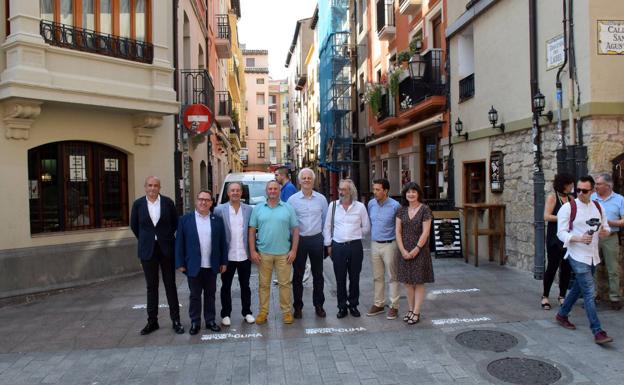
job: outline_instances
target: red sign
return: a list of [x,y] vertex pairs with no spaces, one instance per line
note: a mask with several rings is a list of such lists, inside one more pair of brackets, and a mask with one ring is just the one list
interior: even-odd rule
[[202,104],[194,104],[187,107],[183,113],[183,123],[185,127],[189,130],[194,133],[200,134],[205,132],[212,126],[214,119],[212,111],[206,106]]

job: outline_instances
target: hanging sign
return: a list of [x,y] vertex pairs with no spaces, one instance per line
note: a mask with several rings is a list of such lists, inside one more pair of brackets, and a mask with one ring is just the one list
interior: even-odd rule
[[184,110],[183,117],[183,123],[186,128],[193,133],[201,134],[207,131],[212,125],[214,121],[214,117],[212,111],[206,106],[202,104],[194,104],[189,106]]

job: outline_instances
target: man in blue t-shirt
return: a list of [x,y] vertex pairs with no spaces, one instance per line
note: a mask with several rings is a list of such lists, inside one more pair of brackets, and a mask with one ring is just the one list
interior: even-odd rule
[[290,197],[294,194],[297,193],[297,189],[294,185],[290,180],[289,173],[289,169],[285,166],[281,166],[276,170],[275,175],[276,179],[281,186],[280,199],[283,202],[287,202]]

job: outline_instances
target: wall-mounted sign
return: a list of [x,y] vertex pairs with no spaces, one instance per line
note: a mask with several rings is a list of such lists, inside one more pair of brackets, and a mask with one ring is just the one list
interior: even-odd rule
[[605,55],[624,55],[624,20],[597,20],[598,54]]
[[559,67],[564,63],[565,59],[565,49],[564,38],[562,34],[551,39],[546,42],[546,57],[547,61],[546,66],[548,70]]
[[504,179],[503,170],[503,157],[502,152],[498,151],[490,153],[490,177],[491,191],[494,193],[502,192],[503,190]]

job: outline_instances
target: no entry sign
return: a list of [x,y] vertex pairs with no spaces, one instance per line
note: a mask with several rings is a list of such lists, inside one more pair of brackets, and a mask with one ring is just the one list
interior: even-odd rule
[[212,126],[214,117],[212,111],[206,106],[202,104],[193,104],[186,108],[183,114],[183,123],[186,128],[194,133],[200,134],[205,132]]

